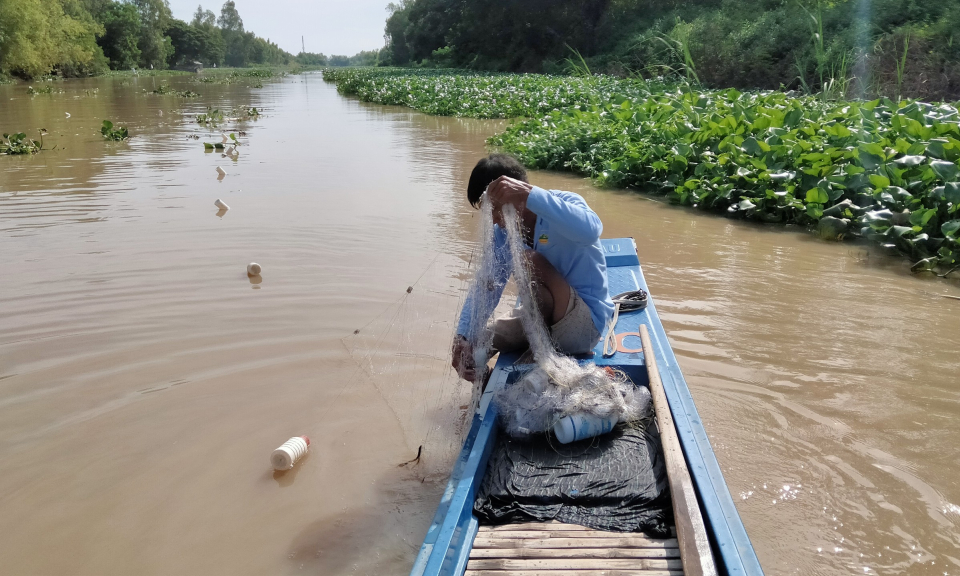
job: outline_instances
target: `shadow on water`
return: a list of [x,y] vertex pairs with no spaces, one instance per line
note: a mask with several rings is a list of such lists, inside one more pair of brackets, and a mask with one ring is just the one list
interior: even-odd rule
[[292,570],[318,574],[345,574],[352,573],[378,575],[407,574],[415,559],[433,513],[433,503],[438,502],[447,480],[445,471],[430,472],[425,458],[419,464],[405,467],[394,467],[375,480],[375,499],[361,507],[347,508],[338,514],[321,518],[305,527],[291,542],[287,559]]

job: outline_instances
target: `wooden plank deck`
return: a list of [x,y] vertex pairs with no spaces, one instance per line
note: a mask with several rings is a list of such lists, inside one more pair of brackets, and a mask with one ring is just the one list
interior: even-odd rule
[[481,526],[475,540],[466,569],[466,576],[682,576],[683,572],[677,538],[653,539],[643,535],[596,530],[576,525],[549,522],[514,524],[498,526]]

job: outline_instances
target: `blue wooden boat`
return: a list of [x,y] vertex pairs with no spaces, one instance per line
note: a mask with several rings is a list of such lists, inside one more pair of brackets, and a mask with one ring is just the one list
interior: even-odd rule
[[[609,549],[601,556],[618,560],[575,560],[569,549],[555,559],[541,553],[536,556],[547,560],[499,563],[497,571],[484,570],[490,565],[470,559],[480,528],[473,511],[474,500],[492,450],[497,440],[496,405],[490,401],[493,393],[504,385],[517,357],[512,355],[500,355],[440,503],[411,572],[411,576],[448,576],[500,574],[544,575],[549,574],[694,574],[703,572],[681,563],[675,544],[650,542],[621,533],[598,533],[582,527],[555,524],[532,527],[522,524],[498,528],[530,542],[551,542],[541,536],[563,535],[561,541],[577,550],[577,539],[609,535],[612,543],[651,548],[655,555],[611,555]],[[701,515],[712,558],[718,574],[752,576],[762,575],[760,564],[729,492],[688,388],[659,318],[652,294],[644,310],[621,313],[615,328],[617,334],[636,333],[640,325],[646,325],[659,376],[689,475],[698,509],[693,513]],[[606,256],[610,294],[614,294],[641,289],[649,291],[642,273],[634,240],[630,238],[601,240]],[[602,343],[595,348],[593,361],[602,366],[612,366],[624,371],[639,385],[649,384],[643,354],[618,352],[609,358],[602,358]],[[497,533],[480,533],[484,542]],[[649,557],[657,560],[633,559]]]

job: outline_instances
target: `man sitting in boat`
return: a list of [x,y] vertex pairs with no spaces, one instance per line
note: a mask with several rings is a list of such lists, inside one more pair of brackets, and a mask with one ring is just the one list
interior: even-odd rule
[[[493,202],[495,255],[499,258],[508,258],[506,233],[503,228],[502,206],[512,203],[520,218],[536,303],[557,349],[568,355],[586,354],[596,345],[614,310],[608,291],[605,257],[600,241],[602,222],[579,194],[539,188],[528,183],[525,169],[514,157],[503,154],[494,154],[480,160],[473,170],[468,183],[467,197],[473,208],[479,208],[481,201]],[[488,318],[499,301],[510,273],[510,266],[498,266],[499,273],[488,297],[481,303],[468,298],[463,306],[453,347],[453,366],[462,378],[473,381],[477,375],[472,344],[468,336],[477,333],[471,323],[474,318]],[[527,342],[519,314],[515,308],[509,315],[495,320],[487,326],[493,333],[493,349],[500,351],[512,351],[527,348]]]

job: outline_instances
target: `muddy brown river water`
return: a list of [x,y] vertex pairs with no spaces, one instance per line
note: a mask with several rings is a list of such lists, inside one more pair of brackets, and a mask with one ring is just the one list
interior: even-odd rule
[[[203,94],[198,100],[155,95],[156,77],[55,82],[55,94],[28,96],[25,85],[0,85],[0,132],[48,129],[44,151],[34,157],[0,157],[0,572],[4,574],[407,574],[463,437],[469,391],[448,369],[448,344],[468,278],[476,215],[463,198],[466,178],[501,122],[429,117],[406,109],[369,105],[341,97],[315,73],[252,86],[196,84],[187,76],[162,81]],[[562,174],[532,173],[534,184],[580,192],[600,215],[608,237],[635,236],[645,273],[744,522],[767,574],[960,574],[960,300],[960,282],[911,276],[906,263],[865,246],[822,242],[800,230],[756,226],[673,207],[633,193],[593,188],[588,181]],[[221,130],[201,128],[193,118],[207,107],[257,106],[261,117],[223,128],[244,130],[236,159],[203,150],[202,141],[219,141]],[[299,433],[313,438],[310,454],[294,471],[277,475],[268,466],[271,449]],[[105,142],[98,132],[104,118],[130,127],[129,142]],[[264,268],[260,279],[248,279],[244,267],[253,260]],[[217,197],[232,208],[218,217]],[[422,460],[403,466],[423,446]]]

